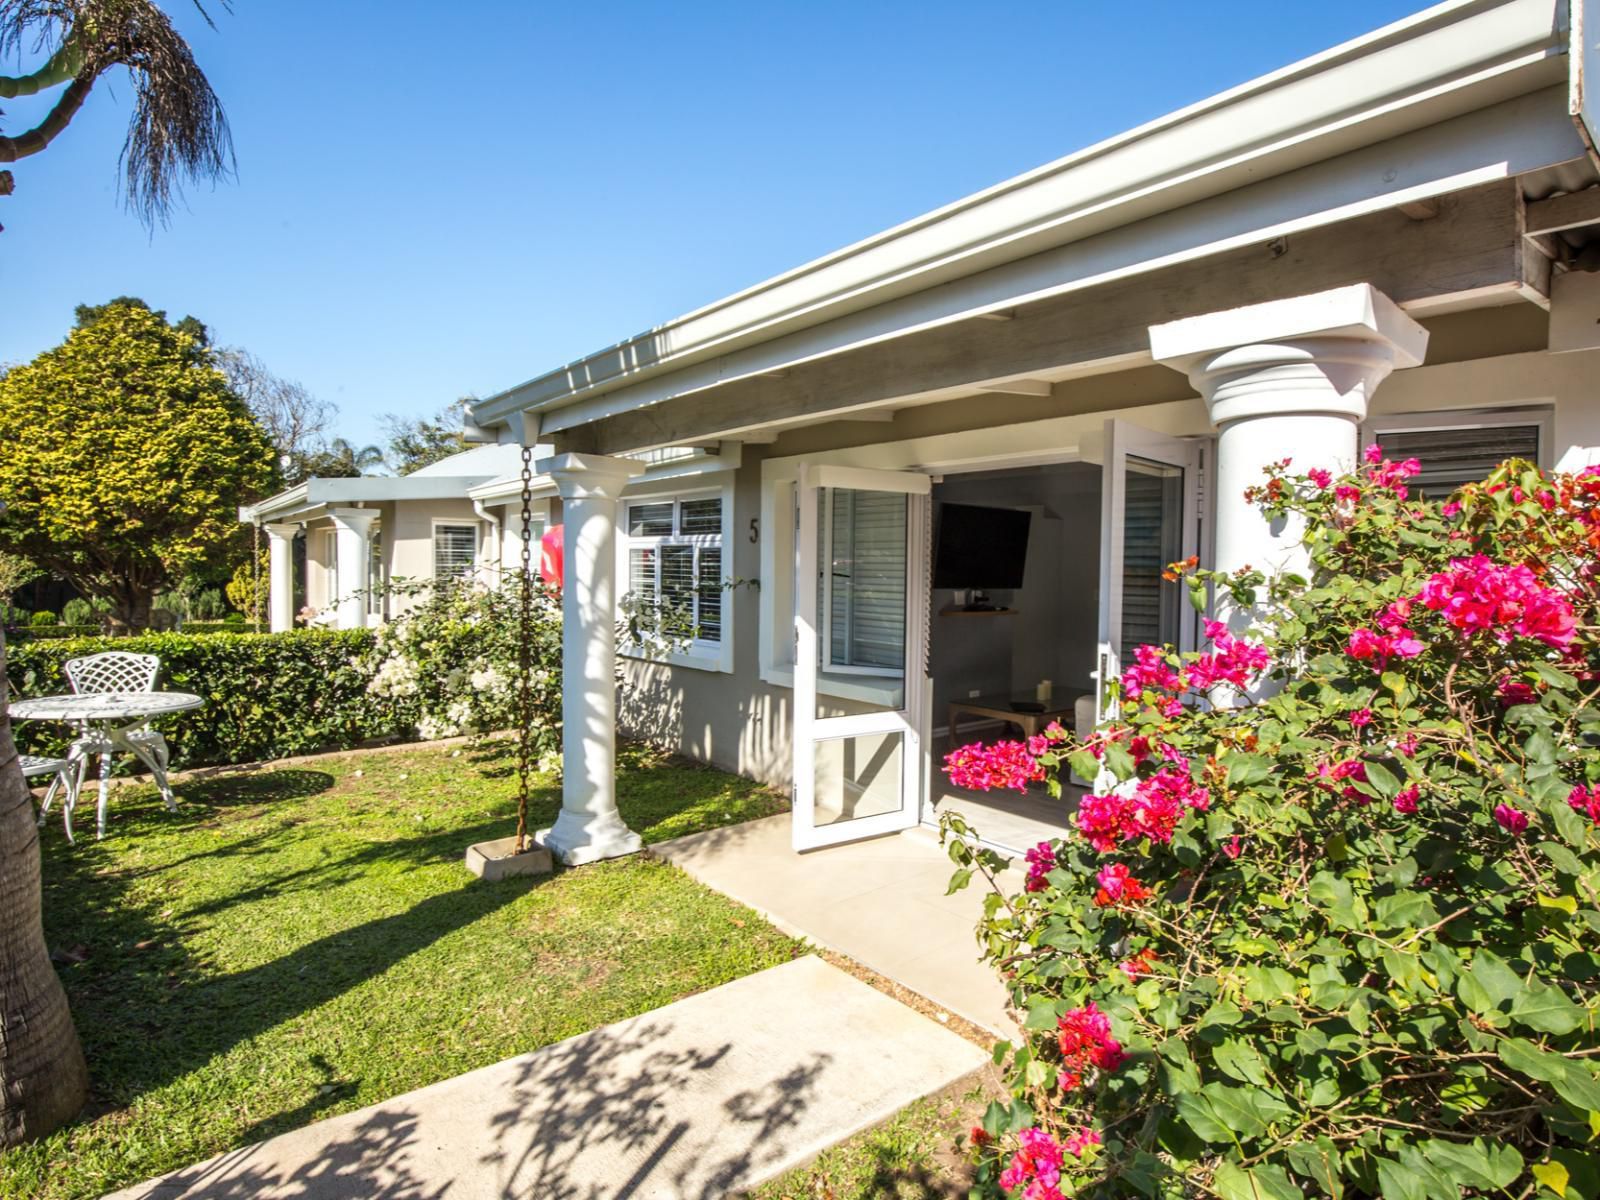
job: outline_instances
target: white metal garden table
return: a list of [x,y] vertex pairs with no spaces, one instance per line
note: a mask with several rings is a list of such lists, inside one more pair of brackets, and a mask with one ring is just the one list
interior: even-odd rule
[[128,736],[145,728],[152,718],[200,707],[204,702],[200,696],[183,692],[152,691],[136,692],[62,694],[15,701],[9,705],[9,715],[15,720],[68,721],[81,729],[68,751],[68,764],[74,776],[65,799],[67,824],[86,777],[90,756],[99,755],[99,788],[97,810],[97,837],[104,837],[111,758],[117,752],[132,753],[150,768],[169,810],[176,809],[164,767],[143,742]]

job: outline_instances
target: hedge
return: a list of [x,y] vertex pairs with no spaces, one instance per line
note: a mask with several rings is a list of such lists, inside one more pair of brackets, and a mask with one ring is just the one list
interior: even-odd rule
[[40,626],[29,626],[6,629],[7,643],[18,643],[31,640],[55,640],[77,638],[96,638],[101,636],[101,627],[97,625],[68,625],[55,624]]
[[[196,693],[206,699],[203,707],[156,721],[155,726],[167,735],[174,767],[251,762],[322,750],[350,748],[374,739],[399,736],[407,732],[390,702],[370,695],[370,669],[359,664],[373,648],[373,631],[298,630],[271,634],[208,633],[200,635],[165,633],[119,638],[23,641],[8,648],[8,673],[14,698],[61,693],[68,690],[62,668],[68,659],[107,650],[157,654],[162,660],[158,688]],[[14,727],[20,751],[38,754],[60,754],[69,732],[58,722],[26,722]]]

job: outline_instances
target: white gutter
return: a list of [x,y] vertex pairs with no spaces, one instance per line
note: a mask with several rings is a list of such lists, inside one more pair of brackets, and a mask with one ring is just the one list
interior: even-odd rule
[[503,568],[503,547],[501,537],[501,522],[488,511],[482,500],[474,498],[472,502],[474,512],[482,519],[489,523],[492,529],[492,542],[495,548],[494,557],[496,568]]
[[473,407],[474,421],[502,425],[517,413],[549,410],[699,361],[1174,209],[1562,81],[1566,0],[1452,0],[939,209],[487,399]]

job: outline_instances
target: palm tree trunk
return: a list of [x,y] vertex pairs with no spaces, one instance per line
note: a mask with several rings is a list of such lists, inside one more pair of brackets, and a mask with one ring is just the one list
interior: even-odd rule
[[7,716],[4,638],[0,632],[0,1149],[48,1134],[74,1117],[87,1099],[87,1069],[63,989],[48,954],[43,934],[39,838],[29,791],[21,771]]

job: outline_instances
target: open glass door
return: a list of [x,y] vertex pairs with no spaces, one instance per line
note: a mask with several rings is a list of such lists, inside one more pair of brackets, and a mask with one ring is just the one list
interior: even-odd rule
[[[931,479],[926,474],[801,464],[798,489],[793,746],[793,845],[801,851],[905,829],[918,822],[925,770],[921,728],[927,691],[926,664]],[[826,713],[819,706],[819,693],[831,697]]]
[[1199,553],[1204,441],[1159,434],[1115,418],[1106,422],[1102,484],[1102,514],[1098,661],[1097,666],[1097,722],[1115,716],[1105,685],[1120,674],[1123,656],[1143,644],[1173,644],[1184,650],[1195,648],[1199,623],[1181,583],[1164,581],[1160,575],[1167,565]]

